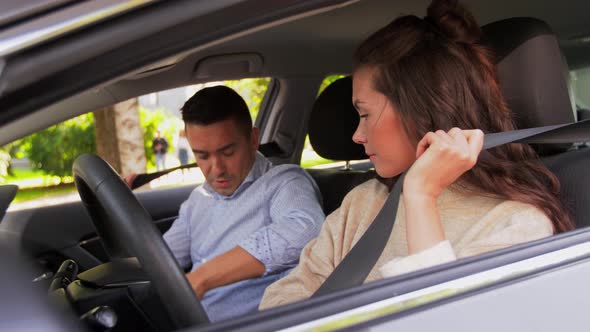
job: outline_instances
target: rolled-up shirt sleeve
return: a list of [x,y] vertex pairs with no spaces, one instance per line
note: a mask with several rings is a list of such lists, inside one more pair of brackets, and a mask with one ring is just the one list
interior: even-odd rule
[[240,242],[240,246],[265,265],[265,275],[281,271],[296,265],[301,251],[306,244],[318,235],[325,216],[322,210],[320,202],[321,196],[311,178],[307,176],[300,170],[277,190],[270,203],[270,211],[271,223],[261,228]]
[[163,236],[164,240],[172,252],[179,264],[183,269],[188,267],[192,264],[190,253],[190,234],[189,219],[191,207],[190,201],[188,200],[181,205],[178,218],[173,223],[171,227]]

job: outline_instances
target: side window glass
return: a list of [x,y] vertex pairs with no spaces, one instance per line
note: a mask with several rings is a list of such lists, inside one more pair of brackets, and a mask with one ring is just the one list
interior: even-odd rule
[[584,68],[569,72],[568,83],[570,98],[573,102],[574,109],[582,112],[576,115],[579,117],[590,117],[590,68]]
[[77,156],[84,153],[96,151],[96,145],[94,127],[94,117],[91,112],[50,127],[4,146],[0,148],[0,184],[16,184],[19,188],[19,192],[10,207],[11,210],[22,209],[55,204],[79,199],[73,182],[72,171],[72,164]]
[[[195,159],[189,146],[186,155],[179,153],[184,146],[179,135],[183,126],[180,110],[185,101],[200,89],[215,85],[227,85],[235,90],[246,100],[254,122],[262,100],[270,82],[270,78],[254,78],[240,80],[213,82],[194,85],[154,93],[139,97],[65,121],[7,145],[0,147],[0,184],[15,184],[19,186],[19,192],[9,209],[14,210],[44,206],[79,200],[73,181],[71,171],[74,160],[83,153],[96,153],[106,160],[121,174],[152,172],[157,170],[156,160],[152,146],[157,132],[166,142],[166,151],[164,155],[164,164],[166,168],[178,167],[182,162],[189,163]],[[183,171],[174,171],[137,190],[204,182],[202,174],[196,167]]]
[[[572,107],[576,120],[579,121],[590,119],[590,67],[588,67],[570,71],[567,77],[568,90]],[[590,146],[590,142],[581,142],[574,144],[580,147],[586,147]]]
[[326,87],[327,87],[335,81],[339,79],[347,76],[348,75],[340,74],[334,74],[336,75],[331,75],[326,77],[322,82],[318,91],[318,96],[324,91]]

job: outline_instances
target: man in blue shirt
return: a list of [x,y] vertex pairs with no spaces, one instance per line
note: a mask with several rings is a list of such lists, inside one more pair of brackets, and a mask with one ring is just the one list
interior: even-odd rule
[[298,166],[290,165],[274,166],[258,151],[258,129],[253,127],[247,105],[237,93],[228,87],[217,86],[200,90],[186,102],[182,109],[186,136],[207,182],[196,188],[181,206],[178,218],[164,235],[165,240],[182,267],[187,268],[192,265],[191,271],[186,275],[212,321],[217,321],[256,311],[266,287],[283,276],[292,267],[296,265],[302,248],[319,233],[324,216],[320,203],[320,193],[312,178]]

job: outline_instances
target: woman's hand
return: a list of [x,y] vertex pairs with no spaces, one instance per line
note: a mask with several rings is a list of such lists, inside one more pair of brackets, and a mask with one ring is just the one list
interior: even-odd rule
[[404,195],[418,196],[436,199],[445,188],[454,182],[463,174],[474,166],[482,149],[484,133],[480,130],[462,130],[458,128],[453,128],[447,132],[441,130],[427,133],[417,145],[416,160],[406,175],[404,182]]
[[408,244],[408,254],[414,254],[432,247],[444,240],[445,236],[437,206],[438,197],[442,191],[475,165],[483,144],[483,132],[479,130],[462,130],[458,128],[453,128],[447,132],[441,131],[427,133],[418,144],[416,154],[417,159],[408,171],[404,180],[403,202],[406,213],[406,236]]

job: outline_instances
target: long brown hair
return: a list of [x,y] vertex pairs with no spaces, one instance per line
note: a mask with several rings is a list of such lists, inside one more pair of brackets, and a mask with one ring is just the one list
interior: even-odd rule
[[[354,69],[366,66],[376,69],[374,88],[390,100],[399,114],[408,135],[415,145],[427,132],[441,129],[447,131],[454,127],[465,129],[480,129],[487,133],[514,130],[515,126],[500,89],[492,53],[478,42],[481,36],[480,29],[471,13],[455,0],[434,0],[428,9],[428,14],[424,19],[413,16],[404,16],[396,19],[372,35],[359,46],[354,55]],[[481,152],[476,167],[463,175],[459,182],[490,195],[527,203],[539,208],[552,220],[555,232],[563,232],[574,228],[573,222],[559,199],[560,186],[557,177],[541,164],[539,158],[532,148],[525,144],[508,144]]]

